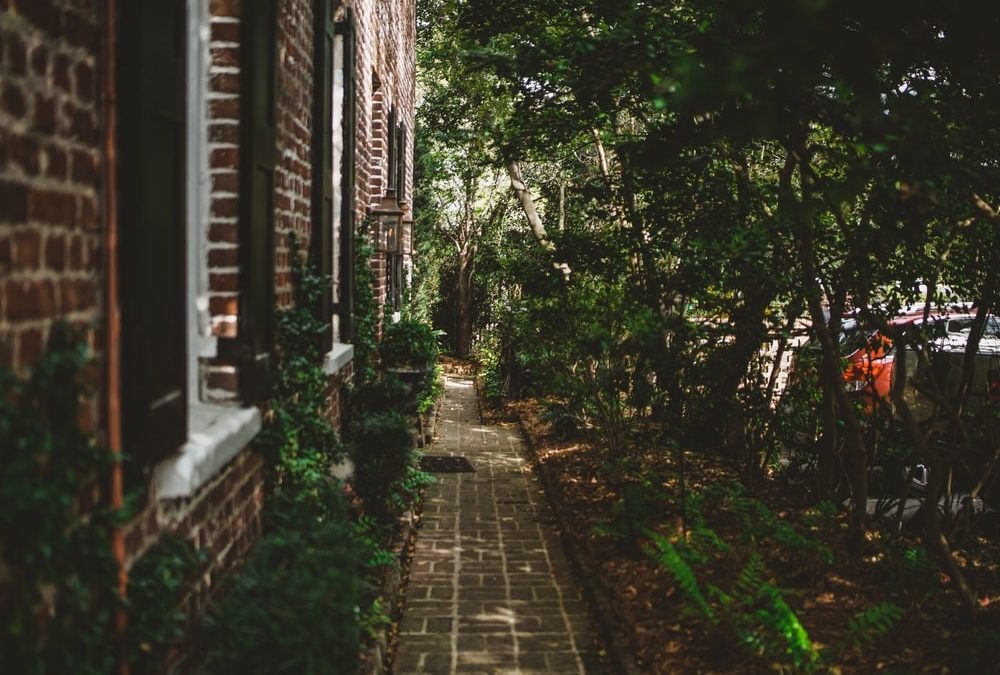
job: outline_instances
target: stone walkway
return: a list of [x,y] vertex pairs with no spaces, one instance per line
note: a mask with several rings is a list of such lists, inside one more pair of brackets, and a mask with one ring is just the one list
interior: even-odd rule
[[437,474],[438,482],[426,491],[422,525],[418,535],[394,665],[394,673],[603,673],[594,632],[589,624],[587,608],[569,570],[542,489],[524,457],[523,439],[517,427],[482,426],[471,380],[447,376],[436,441],[427,454],[465,456],[476,469],[475,473]]

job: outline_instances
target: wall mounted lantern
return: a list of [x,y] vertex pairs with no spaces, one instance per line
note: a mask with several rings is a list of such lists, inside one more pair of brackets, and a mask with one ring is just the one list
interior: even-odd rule
[[370,211],[376,224],[376,250],[385,253],[396,253],[401,241],[402,221],[403,211],[400,207],[395,195],[395,189],[389,188],[378,205]]

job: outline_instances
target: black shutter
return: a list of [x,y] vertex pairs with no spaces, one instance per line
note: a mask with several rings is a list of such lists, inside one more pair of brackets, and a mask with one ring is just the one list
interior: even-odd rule
[[356,140],[355,126],[356,122],[356,57],[355,36],[352,10],[347,8],[345,18],[336,24],[336,33],[343,35],[344,94],[343,107],[343,163],[341,167],[341,188],[340,283],[339,304],[333,309],[339,314],[341,341],[352,342],[354,335],[354,288],[355,270],[354,266],[355,202],[356,187],[355,172]]
[[401,122],[397,128],[396,153],[397,174],[396,183],[396,191],[398,196],[398,200],[401,204],[407,200],[406,189],[406,152],[407,148],[406,127]]
[[119,175],[119,253],[122,348],[122,428],[125,453],[138,460],[135,469],[146,469],[177,449],[187,440],[186,273],[185,263],[186,243],[185,174],[186,121],[185,20],[184,3],[159,0],[131,0],[118,4],[120,27],[118,127]]
[[239,360],[241,397],[248,403],[260,401],[268,395],[274,366],[274,316],[275,306],[273,245],[275,176],[276,158],[277,6],[275,0],[255,0],[242,14],[242,58],[240,184],[240,241],[241,297],[239,309]]
[[[315,0],[315,41],[312,190],[312,227],[311,251],[313,263],[325,278],[332,274],[332,218],[334,195],[332,137],[332,109],[335,26],[332,5],[333,0]],[[321,347],[324,353],[332,348],[332,287],[325,285],[317,310],[319,318],[328,326],[321,337]]]
[[397,115],[395,105],[390,108],[386,130],[387,148],[387,188],[398,191],[397,179],[398,175],[398,152]]

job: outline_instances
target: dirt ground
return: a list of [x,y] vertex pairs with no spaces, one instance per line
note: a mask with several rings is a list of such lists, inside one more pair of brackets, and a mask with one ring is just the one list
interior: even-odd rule
[[[873,531],[868,549],[860,558],[846,553],[843,513],[834,517],[828,530],[817,534],[833,552],[833,564],[819,564],[794,556],[780,546],[764,546],[761,552],[769,571],[819,649],[828,648],[821,671],[852,673],[884,672],[911,673],[1000,672],[1000,651],[995,640],[1000,628],[1000,547],[996,540],[977,539],[959,554],[971,585],[977,590],[981,609],[977,634],[961,626],[956,599],[943,575],[928,568],[919,587],[907,583],[896,562],[889,564],[889,549]],[[642,673],[773,672],[777,668],[740,648],[691,611],[688,601],[671,576],[640,550],[629,550],[594,529],[610,518],[617,496],[606,483],[606,459],[598,447],[584,439],[561,440],[540,417],[538,404],[527,400],[488,414],[495,420],[520,421],[534,446],[539,469],[546,474],[568,536],[611,600],[614,614],[609,623],[616,627]],[[848,623],[854,615],[887,599],[903,608],[904,616],[888,634],[860,648],[841,648]],[[777,480],[768,480],[752,493],[783,519],[802,529],[801,520],[809,505],[803,492]],[[735,478],[735,471],[719,460],[684,454],[688,493],[713,480]],[[677,495],[677,457],[662,451],[649,451],[636,458],[645,473],[661,477],[664,491]],[[697,571],[701,584],[730,588],[742,566],[738,560],[724,560]],[[675,498],[659,503],[651,527],[670,537],[680,532],[681,523]],[[739,523],[721,516],[709,524],[726,541],[737,538]],[[920,546],[914,535],[906,535],[895,549]]]

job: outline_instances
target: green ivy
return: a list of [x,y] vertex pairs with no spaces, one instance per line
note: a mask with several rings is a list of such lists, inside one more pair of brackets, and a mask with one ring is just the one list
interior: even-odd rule
[[169,647],[176,644],[182,637],[186,616],[181,605],[181,593],[190,586],[194,573],[205,563],[206,557],[203,551],[194,549],[190,542],[174,535],[166,535],[133,565],[129,575],[128,596],[129,613],[125,641],[132,673],[139,675],[147,673],[153,675],[161,672]]
[[371,220],[366,219],[362,224],[355,239],[355,289],[354,308],[355,312],[354,361],[354,371],[355,383],[360,384],[371,381],[376,377],[375,362],[378,346],[377,339],[378,305],[375,293],[374,274],[371,269],[371,259],[375,251],[370,241]]
[[[92,366],[87,349],[67,325],[53,327],[47,350],[26,381],[0,368],[0,511],[0,661],[8,673],[57,673],[106,674],[114,670],[119,648],[136,673],[150,672],[180,635],[185,618],[176,610],[180,586],[194,554],[187,542],[168,540],[143,557],[132,567],[126,604],[117,592],[119,566],[112,554],[110,530],[127,516],[100,504],[81,514],[79,498],[95,485],[105,482],[115,458],[79,427],[80,404],[90,393],[86,382]],[[128,629],[119,641],[112,624],[116,610],[128,606]]]

